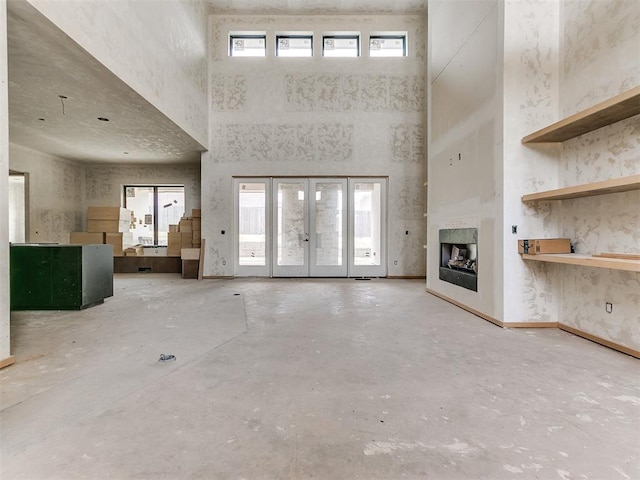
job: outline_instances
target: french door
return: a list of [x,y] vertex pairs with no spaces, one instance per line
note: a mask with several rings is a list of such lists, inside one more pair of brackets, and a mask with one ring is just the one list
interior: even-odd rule
[[234,181],[235,205],[235,256],[234,275],[239,276],[314,277],[386,276],[386,196],[386,180],[378,178],[365,179],[331,178],[242,178]]
[[338,179],[275,178],[273,182],[273,230],[274,234],[273,249],[273,276],[298,277],[346,277],[348,272],[347,263],[347,216],[345,210],[347,191],[347,179]]

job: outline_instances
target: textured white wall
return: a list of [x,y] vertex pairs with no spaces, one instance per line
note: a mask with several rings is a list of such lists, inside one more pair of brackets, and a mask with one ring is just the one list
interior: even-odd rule
[[86,165],[86,183],[84,197],[85,206],[104,206],[121,205],[124,184],[135,185],[185,185],[185,204],[186,214],[190,215],[192,208],[200,208],[200,167],[196,165],[130,165]]
[[35,242],[49,242],[65,244],[69,244],[69,231],[82,231],[84,210],[83,199],[85,167],[78,163],[58,158],[20,146],[10,143],[9,156],[9,163],[11,170],[29,174],[29,237],[26,241]]
[[[289,175],[312,176],[334,175],[353,176],[358,175],[389,176],[388,275],[424,275],[424,191],[422,186],[425,176],[425,84],[426,60],[425,37],[426,22],[423,16],[397,16],[310,17],[300,16],[254,17],[210,16],[210,109],[210,150],[202,159],[202,179],[203,235],[207,240],[205,275],[233,275],[233,206],[232,177],[242,175],[268,176]],[[397,58],[322,58],[320,54],[322,32],[359,30],[366,41],[369,31],[408,31],[409,58]],[[276,58],[273,54],[275,31],[313,31],[316,35],[316,58]],[[268,31],[268,58],[231,58],[227,56],[229,31]]]
[[37,9],[86,50],[132,88],[201,144],[207,146],[207,85],[206,81],[207,63],[206,47],[207,37],[207,8],[204,0],[94,0],[90,1],[80,0],[50,1],[46,0],[27,0]]
[[[502,195],[502,79],[499,73],[502,69],[502,3],[495,1],[470,2],[429,1],[429,33],[431,76],[430,94],[431,104],[430,120],[429,169],[427,287],[495,318],[502,318]],[[451,228],[478,228],[478,293],[440,280],[438,271],[440,261],[439,230]],[[438,50],[437,45],[448,45]]]
[[[561,11],[561,46],[560,115],[572,114],[640,84],[640,2],[633,0],[577,0],[564,2]],[[640,346],[640,274],[589,268],[570,267],[561,269],[562,289],[562,322],[579,329],[638,350]],[[640,253],[640,191],[568,200],[556,206],[561,218],[562,234],[572,239],[579,253],[615,252]],[[640,174],[640,116],[636,116],[563,143],[560,165],[560,187],[636,174]],[[606,301],[614,304],[613,313],[607,314],[605,310]]]
[[[504,137],[503,141],[504,161],[503,191],[504,219],[501,227],[504,249],[502,261],[504,273],[504,322],[558,322],[560,295],[557,266],[523,261],[517,251],[517,238],[552,238],[560,236],[558,213],[548,204],[523,204],[520,197],[526,193],[557,188],[560,147],[552,145],[525,146],[521,144],[522,137],[558,119],[558,71],[559,3],[542,0],[525,0],[505,3],[504,32]],[[518,226],[518,234],[511,234],[512,225]]]
[[9,273],[9,241],[8,208],[8,183],[9,161],[8,124],[4,119],[8,118],[8,97],[7,46],[7,27],[6,0],[0,0],[0,119],[4,120],[0,122],[0,362],[10,357],[10,326]]

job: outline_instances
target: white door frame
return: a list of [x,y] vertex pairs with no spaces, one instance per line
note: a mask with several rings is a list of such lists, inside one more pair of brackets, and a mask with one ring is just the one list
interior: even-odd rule
[[[273,178],[272,181],[272,250],[272,277],[309,277],[309,248],[310,243],[309,216],[309,179],[304,177],[293,177],[289,178]],[[303,207],[304,217],[302,231],[297,232],[299,244],[303,249],[302,259],[303,265],[278,265],[278,224],[280,220],[278,209],[278,184],[295,184],[297,183],[301,184],[303,195]]]
[[[381,177],[373,177],[365,178],[349,177],[349,228],[348,239],[349,277],[385,277],[387,274],[387,199],[387,178]],[[354,223],[355,217],[355,186],[359,183],[380,183],[380,208],[378,220],[379,224],[380,240],[379,251],[375,251],[374,254],[379,257],[378,265],[355,265],[355,227]]]
[[[234,191],[234,242],[234,276],[256,276],[267,277],[271,276],[271,249],[272,237],[271,230],[272,226],[271,215],[271,187],[272,183],[270,177],[258,177],[254,178],[234,178],[233,193]],[[240,238],[239,225],[239,196],[240,184],[245,183],[263,183],[265,186],[265,265],[240,265],[239,250],[239,242]]]
[[[348,251],[347,247],[348,239],[348,231],[347,227],[348,221],[348,181],[346,177],[340,178],[322,178],[314,177],[309,179],[309,228],[310,238],[309,275],[312,277],[347,277],[348,271]],[[319,232],[316,220],[316,203],[318,200],[316,196],[316,185],[325,183],[334,184],[340,184],[342,188],[342,246],[341,251],[342,265],[317,265],[317,256],[318,246],[321,245],[323,232]]]

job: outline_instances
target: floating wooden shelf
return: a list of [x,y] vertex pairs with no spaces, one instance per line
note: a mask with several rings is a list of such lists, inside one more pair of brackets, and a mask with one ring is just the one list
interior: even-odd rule
[[536,143],[561,142],[598,129],[636,115],[640,114],[640,86],[637,86],[610,99],[595,105],[524,137],[521,143]]
[[590,255],[580,254],[545,254],[533,255],[523,254],[522,257],[525,260],[539,261],[543,262],[567,264],[592,267],[603,268],[636,272],[640,272],[640,260],[600,257],[594,257]]
[[524,195],[521,201],[526,202],[549,200],[560,200],[622,192],[640,189],[640,174],[630,176],[575,186],[535,193]]

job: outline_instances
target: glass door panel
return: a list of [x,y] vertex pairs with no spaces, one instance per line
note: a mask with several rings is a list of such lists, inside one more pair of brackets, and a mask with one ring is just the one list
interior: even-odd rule
[[269,253],[270,237],[268,230],[270,210],[268,206],[268,199],[270,195],[270,179],[235,179],[235,264],[234,273],[239,276],[249,275],[262,276],[270,276],[270,257]]
[[309,225],[307,212],[308,208],[308,179],[274,179],[273,183],[274,199],[274,255],[273,276],[309,276],[309,264],[308,260],[309,250]]
[[349,252],[351,260],[349,271],[349,276],[386,276],[386,179],[350,179],[350,220],[349,231],[350,235]]
[[310,236],[310,276],[317,277],[321,276],[346,277],[347,273],[347,253],[345,237],[347,230],[347,216],[345,212],[347,185],[346,179],[311,179],[310,191],[312,192],[310,199],[310,223],[311,227]]

